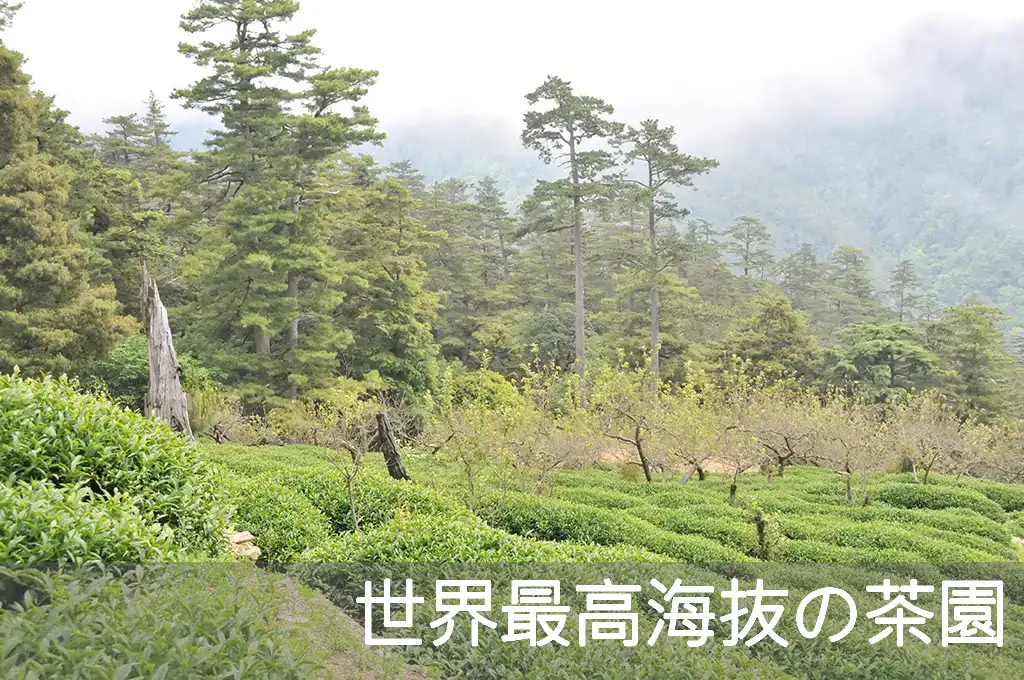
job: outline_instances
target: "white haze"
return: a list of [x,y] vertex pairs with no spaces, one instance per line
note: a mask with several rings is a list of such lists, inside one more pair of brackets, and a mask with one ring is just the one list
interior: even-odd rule
[[[708,154],[754,124],[808,110],[833,115],[856,115],[883,107],[913,72],[907,69],[903,35],[912,25],[933,21],[976,36],[1024,17],[1024,3],[1003,1],[897,0],[846,3],[782,1],[617,3],[570,0],[524,0],[502,3],[458,0],[351,2],[304,0],[294,30],[315,26],[327,63],[380,70],[379,82],[366,101],[386,131],[437,120],[473,118],[515,137],[525,105],[523,95],[552,73],[571,80],[580,92],[600,96],[617,107],[617,118],[630,122],[653,116],[676,125],[688,150]],[[28,57],[28,69],[38,86],[72,112],[71,120],[90,133],[102,129],[102,117],[136,110],[151,88],[162,98],[196,78],[199,71],[175,51],[178,41],[189,38],[177,28],[178,17],[194,3],[189,0],[30,0],[3,39]],[[169,110],[176,125],[197,130],[209,124],[203,115],[170,105]]]

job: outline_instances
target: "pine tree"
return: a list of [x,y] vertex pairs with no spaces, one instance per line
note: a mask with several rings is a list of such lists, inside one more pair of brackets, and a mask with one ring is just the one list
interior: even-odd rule
[[643,180],[632,180],[644,189],[647,206],[647,235],[650,255],[647,267],[650,291],[650,348],[652,380],[652,389],[657,389],[660,377],[661,323],[660,295],[662,287],[663,269],[672,266],[673,260],[666,261],[664,245],[659,245],[658,230],[660,221],[685,217],[689,211],[680,209],[671,193],[673,187],[693,187],[693,177],[710,171],[718,165],[716,160],[694,157],[681,153],[674,141],[675,129],[671,126],[661,127],[657,120],[645,120],[639,128],[628,127],[617,143],[626,147],[625,162],[638,164]]
[[770,381],[791,377],[808,377],[816,349],[814,338],[808,331],[804,320],[800,313],[794,310],[789,300],[781,295],[765,292],[753,299],[754,313],[750,316],[737,320],[718,346],[725,362],[734,356],[749,363],[753,375],[761,376]]
[[0,32],[1,32],[8,27],[15,14],[22,8],[23,3],[11,3],[6,0],[0,0]]
[[905,259],[900,261],[890,273],[888,292],[892,299],[898,316],[898,320],[902,323],[917,306],[921,299],[920,290],[920,280],[911,260]]
[[344,375],[360,379],[377,372],[392,395],[408,403],[417,403],[437,387],[437,350],[431,329],[437,317],[438,296],[427,289],[428,273],[424,257],[438,246],[438,235],[417,219],[421,204],[398,178],[384,174],[366,157],[349,161],[349,186],[339,199],[345,202],[344,211],[351,218],[342,221],[334,238],[334,244],[342,261],[341,290],[344,296],[335,313],[344,324],[351,343],[343,354],[341,369]]
[[969,303],[945,308],[939,321],[926,324],[925,329],[928,347],[942,359],[949,371],[944,380],[946,390],[958,399],[962,411],[977,411],[988,417],[1000,414],[1008,407],[1011,393],[1007,377],[1013,359],[1004,346],[1005,339],[1000,324],[1006,317],[999,309],[981,304]]
[[201,286],[206,293],[200,307],[205,326],[219,341],[226,364],[247,384],[251,401],[264,401],[274,393],[293,398],[330,381],[345,335],[334,325],[333,310],[340,301],[338,261],[328,242],[332,227],[331,188],[339,173],[335,158],[350,145],[381,139],[374,129],[376,122],[364,107],[353,104],[350,116],[334,110],[339,104],[361,100],[378,75],[374,71],[323,68],[318,62],[319,51],[312,43],[314,30],[288,35],[282,29],[296,14],[299,4],[291,0],[205,0],[183,17],[182,27],[187,33],[202,34],[232,27],[227,41],[181,45],[181,52],[213,72],[175,95],[187,105],[221,117],[222,129],[213,131],[205,152],[196,155],[197,165],[225,201],[208,241],[219,256],[208,269]]
[[537,182],[540,193],[567,200],[571,203],[575,282],[575,347],[576,369],[580,379],[581,403],[585,403],[585,275],[584,270],[583,203],[589,197],[606,193],[599,177],[614,166],[614,157],[605,150],[585,150],[584,146],[615,135],[622,127],[606,118],[615,112],[612,106],[597,98],[575,94],[570,83],[550,75],[542,85],[525,97],[531,106],[542,104],[552,107],[541,111],[530,111],[525,114],[522,141],[526,148],[536,151],[546,164],[557,160],[567,174],[567,178],[554,182]]
[[[0,150],[0,371],[10,372],[16,365],[27,371],[78,372],[111,349],[119,337],[132,327],[129,320],[119,315],[113,287],[98,285],[92,278],[88,237],[69,211],[72,170],[39,148],[47,132],[39,127],[43,101],[30,93],[28,77],[22,72],[22,56],[0,45]],[[9,5],[0,14],[10,17]]]
[[810,244],[804,243],[799,249],[781,260],[779,266],[782,277],[781,285],[796,307],[807,310],[811,300],[820,286],[824,275],[823,268],[818,261]]
[[834,328],[839,326],[869,322],[879,322],[891,318],[891,314],[875,297],[869,271],[869,259],[862,249],[852,246],[840,246],[834,250],[830,258],[826,273],[826,284],[824,294],[829,306],[829,320],[827,324]]
[[732,226],[724,232],[732,241],[726,245],[726,250],[736,258],[735,263],[743,270],[743,276],[747,277],[755,270],[760,272],[763,278],[765,271],[771,266],[773,259],[771,253],[772,240],[767,228],[759,219],[745,216],[737,218]]

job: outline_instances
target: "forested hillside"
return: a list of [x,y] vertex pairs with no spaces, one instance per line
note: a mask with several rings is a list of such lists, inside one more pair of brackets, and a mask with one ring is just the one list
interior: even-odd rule
[[[793,103],[785,115],[770,115],[747,128],[715,153],[722,165],[700,182],[698,193],[681,193],[681,201],[697,215],[725,228],[739,214],[757,215],[770,227],[778,251],[793,251],[810,242],[817,257],[826,257],[835,245],[861,246],[874,260],[870,271],[877,285],[885,286],[886,273],[902,258],[912,259],[924,283],[946,305],[975,297],[1003,308],[1019,324],[1024,304],[1022,277],[1024,256],[1024,169],[1018,131],[1024,114],[1021,83],[1024,61],[1018,48],[1024,28],[1016,24],[994,33],[979,33],[929,21],[910,30],[885,68],[893,90],[883,102],[843,116],[806,102]],[[544,167],[512,143],[512,131],[471,119],[449,123],[430,120],[392,130],[391,139],[379,153],[385,159],[413,158],[429,179],[469,178],[483,172],[495,175],[517,201],[528,193],[520,178],[544,172]],[[682,138],[694,139],[693,131],[681,129]]]

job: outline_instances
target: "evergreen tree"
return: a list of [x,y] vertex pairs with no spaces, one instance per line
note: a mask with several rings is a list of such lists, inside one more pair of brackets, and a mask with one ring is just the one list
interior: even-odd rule
[[800,313],[794,310],[789,300],[783,296],[765,291],[753,299],[754,311],[752,315],[738,320],[722,340],[719,349],[725,360],[735,357],[749,363],[752,374],[770,381],[791,377],[808,377],[816,350],[814,338],[808,331],[804,320]]
[[737,218],[732,226],[727,229],[725,233],[732,241],[726,245],[726,251],[736,258],[735,264],[741,268],[745,277],[749,276],[754,271],[758,271],[763,278],[766,271],[771,265],[773,260],[771,249],[772,240],[767,228],[759,219],[745,216]]
[[219,341],[223,361],[247,385],[250,401],[264,401],[275,393],[288,397],[325,385],[334,371],[345,336],[334,323],[333,310],[340,301],[338,262],[327,238],[332,228],[331,188],[339,173],[335,160],[349,145],[381,139],[366,108],[353,104],[350,116],[336,110],[339,104],[359,101],[378,75],[372,71],[324,68],[318,64],[319,51],[312,43],[314,30],[288,35],[282,30],[299,9],[294,0],[205,0],[183,17],[182,29],[191,34],[206,34],[230,26],[224,42],[205,41],[197,45],[182,44],[181,52],[213,72],[175,95],[187,105],[221,117],[221,129],[212,132],[205,152],[196,155],[197,166],[225,200],[207,244],[218,253],[202,280],[201,318],[208,334]]
[[[70,210],[72,170],[52,155],[40,151],[46,131],[40,128],[42,98],[31,95],[28,77],[22,72],[22,56],[0,44],[0,160],[0,372],[10,372],[16,365],[27,371],[76,372],[111,349],[121,335],[132,328],[129,320],[119,315],[113,287],[97,284],[90,267],[89,239]],[[10,17],[9,5],[1,15]]]
[[2,31],[8,27],[15,14],[22,8],[23,3],[12,3],[5,0],[0,0],[0,31]]
[[649,261],[647,265],[650,293],[650,345],[652,388],[656,390],[660,379],[661,329],[660,293],[662,288],[663,270],[674,263],[665,259],[664,246],[659,244],[658,233],[659,221],[685,217],[689,211],[680,209],[671,193],[673,187],[693,187],[693,177],[708,172],[719,164],[715,160],[695,157],[681,153],[674,141],[675,129],[671,126],[661,127],[657,120],[645,120],[639,128],[628,127],[617,143],[626,146],[625,159],[627,163],[638,164],[643,180],[632,180],[644,189],[647,206],[647,236],[649,248]]
[[1009,379],[1013,359],[1004,346],[1004,336],[999,324],[1006,318],[999,309],[981,304],[969,303],[945,308],[939,321],[926,324],[925,328],[928,347],[942,359],[949,371],[945,377],[945,389],[952,396],[956,397],[962,410],[982,412],[990,417],[1001,413],[1008,407],[1011,394]]
[[869,260],[865,253],[859,248],[851,246],[840,246],[834,250],[829,260],[823,293],[828,305],[830,318],[825,323],[826,328],[834,328],[845,325],[869,322],[879,322],[891,318],[889,311],[875,299],[869,269]]
[[334,244],[342,260],[341,292],[345,295],[336,310],[337,319],[344,320],[349,340],[354,340],[342,355],[341,372],[353,378],[365,378],[374,373],[379,374],[390,394],[409,403],[416,403],[437,387],[437,348],[430,328],[436,320],[438,297],[426,289],[428,277],[425,256],[438,245],[438,236],[417,219],[421,204],[398,178],[383,173],[367,157],[350,161],[350,182],[339,198],[349,219],[342,221],[334,238]]
[[824,272],[814,253],[810,244],[803,243],[798,250],[782,259],[779,264],[779,268],[782,279],[781,286],[797,308],[808,310],[812,300],[821,284]]
[[888,292],[891,297],[897,313],[899,322],[903,322],[917,306],[921,299],[920,290],[920,281],[912,261],[905,259],[899,262],[889,275],[889,287]]
[[925,346],[925,338],[920,331],[902,323],[885,324],[858,324],[844,328],[839,333],[839,347],[831,355],[826,376],[830,382],[859,397],[878,402],[904,395],[914,389],[921,389],[930,385],[939,366],[939,358]]
[[567,178],[554,182],[538,182],[538,191],[543,194],[567,200],[572,204],[573,249],[575,260],[575,347],[576,367],[580,380],[581,402],[585,402],[585,301],[583,219],[583,204],[586,198],[606,192],[599,176],[614,166],[614,157],[605,150],[583,150],[587,144],[612,136],[622,128],[606,118],[615,112],[612,106],[597,98],[575,94],[570,83],[550,75],[545,82],[526,97],[530,105],[551,105],[547,110],[527,112],[524,117],[523,145],[536,151],[546,164],[557,160],[567,174]]

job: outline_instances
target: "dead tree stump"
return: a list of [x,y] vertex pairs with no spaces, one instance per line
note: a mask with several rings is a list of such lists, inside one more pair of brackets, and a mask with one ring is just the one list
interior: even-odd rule
[[188,414],[187,399],[181,384],[181,368],[176,356],[166,308],[161,301],[156,282],[149,277],[148,269],[143,265],[143,296],[147,335],[150,372],[149,377],[149,389],[146,402],[145,415],[153,415],[167,423],[189,441],[194,441]]

